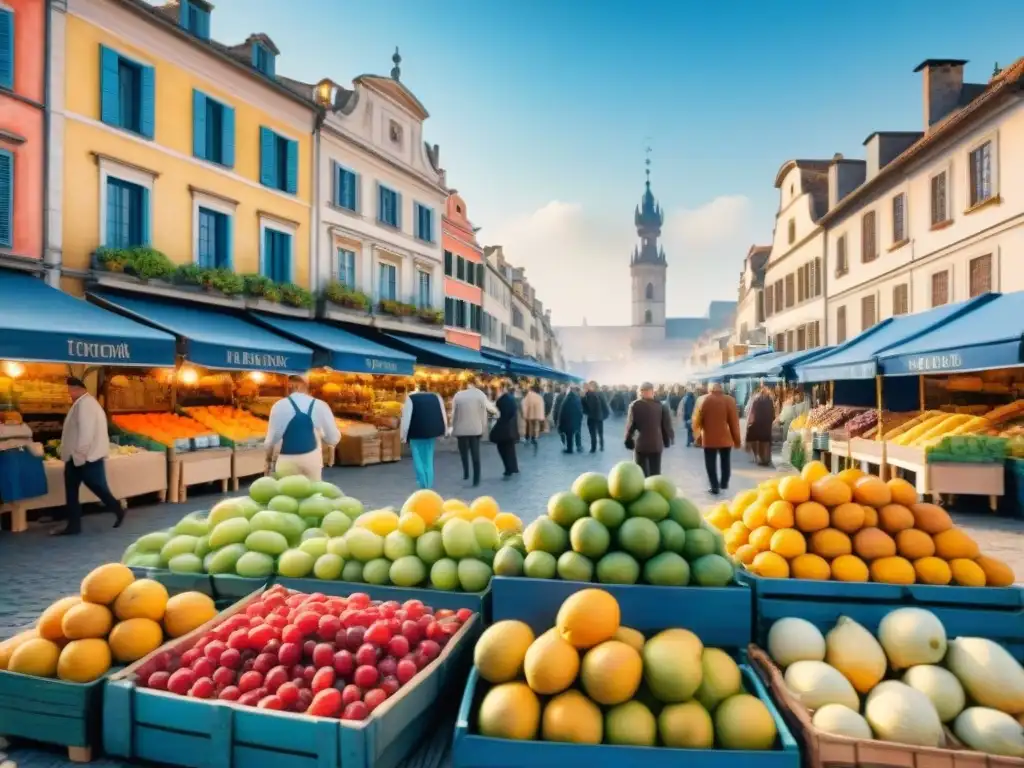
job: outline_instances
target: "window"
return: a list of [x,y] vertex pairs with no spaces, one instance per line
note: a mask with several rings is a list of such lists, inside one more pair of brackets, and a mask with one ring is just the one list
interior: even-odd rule
[[377,218],[378,222],[399,229],[401,228],[401,217],[400,213],[401,197],[398,193],[382,185],[378,185],[378,213]]
[[876,298],[874,294],[862,297],[861,302],[861,309],[862,331],[866,331],[872,327],[877,323],[876,310]]
[[786,347],[787,351],[796,351],[795,344],[795,336],[794,331],[791,330],[786,332]]
[[251,60],[252,66],[259,71],[271,78],[275,77],[276,59],[274,53],[265,46],[259,43],[253,43],[252,47]]
[[901,193],[892,197],[892,240],[894,244],[902,243],[907,240],[905,218],[905,194]]
[[142,186],[119,179],[108,177],[106,193],[106,237],[105,246],[113,248],[126,248],[148,244],[149,238],[148,226],[149,218],[149,190]]
[[513,326],[517,328],[522,329],[524,320],[523,315],[521,311],[518,307],[514,306],[512,308],[512,322]]
[[430,273],[422,271],[418,271],[418,306],[421,308],[429,308],[433,307],[432,294],[431,277]]
[[797,272],[797,302],[801,302],[808,298],[808,286],[809,268],[807,264],[799,268]]
[[766,316],[765,295],[763,291],[758,291],[756,294],[756,322],[760,324],[764,322]]
[[419,239],[430,243],[434,242],[433,210],[416,202],[415,207],[416,223],[414,235]]
[[234,167],[235,141],[235,115],[233,109],[207,96],[198,90],[193,90],[193,156],[229,167]]
[[354,212],[358,211],[358,175],[350,170],[334,163],[333,167],[334,171],[333,178],[333,201],[336,206]]
[[862,232],[861,248],[862,252],[862,262],[866,263],[874,261],[878,257],[878,252],[876,232],[876,216],[874,211],[869,211],[863,215],[861,220]]
[[644,319],[644,323],[648,325],[652,323],[652,314],[651,310],[645,310]]
[[765,318],[769,317],[773,314],[774,306],[773,307],[774,299],[774,292],[770,287],[763,291],[764,314]]
[[777,280],[774,286],[775,298],[774,303],[776,312],[780,312],[784,309],[783,280]]
[[452,252],[448,250],[444,250],[444,274],[447,276],[453,276],[453,266],[454,256]]
[[0,150],[0,246],[13,247],[13,203],[14,181],[14,158],[12,153],[6,150]]
[[0,8],[0,88],[13,89],[14,73],[14,12],[6,8]]
[[454,308],[455,300],[449,297],[445,297],[444,318],[444,324],[451,327],[454,323]]
[[458,299],[454,300],[454,307],[455,313],[453,325],[460,328],[464,328],[468,326],[467,306],[465,301]]
[[975,206],[990,199],[993,195],[991,165],[991,141],[987,141],[969,153],[970,189],[970,205]]
[[188,0],[182,0],[179,7],[179,20],[181,27],[202,40],[210,39],[210,14],[208,9],[195,2]]
[[298,142],[284,137],[265,127],[260,126],[260,183],[265,186],[292,194],[297,194],[298,166]]
[[482,315],[481,306],[474,304],[470,304],[470,329],[479,333],[482,331]]
[[263,231],[264,235],[262,268],[263,275],[278,283],[290,283],[292,279],[292,234],[266,227]]
[[836,241],[836,267],[835,272],[837,278],[848,273],[849,269],[847,251],[847,242],[846,235],[842,234]]
[[393,301],[397,299],[397,269],[396,265],[385,262],[380,262],[378,266],[378,300],[389,300]]
[[481,263],[477,263],[475,268],[476,270],[476,286],[482,288],[483,288],[485,279],[485,265]]
[[654,288],[652,283],[648,283],[645,290],[645,300],[654,300]]
[[230,269],[232,264],[231,221],[227,214],[201,207],[198,210],[198,243],[197,252],[198,266],[208,269]]
[[145,66],[120,55],[113,50],[101,45],[101,121],[109,125],[127,130],[151,139],[154,134],[155,112],[155,73],[153,67]]
[[807,331],[806,326],[802,325],[797,329],[796,338],[796,351],[803,351],[807,349]]
[[466,277],[466,267],[467,263],[463,256],[456,256],[456,279],[465,281]]
[[933,227],[943,224],[949,220],[947,192],[947,175],[945,170],[931,178],[930,186],[931,188],[931,224]]
[[812,263],[812,282],[814,291],[813,295],[817,297],[821,296],[823,291],[822,286],[822,258],[817,256]]
[[775,351],[782,352],[786,351],[785,342],[785,334],[781,333],[775,335],[774,345]]
[[792,218],[788,221],[787,232],[788,240],[788,244],[792,245],[795,241],[796,237],[796,231],[795,222]]
[[935,272],[931,277],[931,307],[941,306],[949,303],[949,271]]
[[988,254],[971,259],[969,263],[969,283],[970,297],[974,297],[992,291],[992,255]]
[[893,316],[904,315],[909,313],[908,284],[901,284],[893,287]]
[[837,344],[841,344],[845,342],[847,338],[846,307],[845,306],[837,307],[836,324]]
[[795,303],[795,275],[791,273],[785,277],[785,304],[786,308],[792,307]]
[[356,255],[354,251],[339,247],[337,250],[336,279],[341,283],[350,288],[354,288],[357,286],[356,279]]
[[812,349],[820,346],[820,321],[816,321],[812,324],[808,324],[808,348]]

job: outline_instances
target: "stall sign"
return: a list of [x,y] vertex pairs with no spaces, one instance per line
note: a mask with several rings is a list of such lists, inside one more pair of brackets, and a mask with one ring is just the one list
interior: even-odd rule
[[907,359],[907,367],[910,372],[917,373],[923,373],[950,370],[957,370],[963,367],[963,357],[957,353],[950,353],[946,354],[923,355]]
[[127,342],[111,343],[92,342],[73,338],[67,338],[67,353],[69,360],[88,360],[92,361],[99,360],[126,363],[132,362],[131,348]]
[[399,365],[394,361],[384,359],[369,357],[365,357],[365,365],[368,372],[375,373],[383,372],[384,373],[393,373],[397,374],[399,371]]
[[226,352],[226,362],[228,366],[248,368],[256,370],[274,370],[278,369],[291,370],[289,356],[281,354],[258,352],[228,348]]

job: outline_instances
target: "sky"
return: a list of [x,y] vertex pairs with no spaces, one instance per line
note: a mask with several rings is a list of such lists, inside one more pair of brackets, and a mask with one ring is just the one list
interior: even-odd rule
[[277,73],[314,83],[325,76],[345,85],[363,73],[387,75],[395,47],[401,48],[401,79],[429,110],[425,139],[439,145],[449,184],[463,196],[482,245],[504,245],[507,259],[521,267],[558,325],[629,323],[629,258],[636,240],[632,211],[643,193],[645,148],[651,146],[651,186],[665,212],[663,239],[668,265],[668,316],[702,316],[711,299],[736,299],[741,264],[750,244],[770,244],[779,197],[773,185],[777,169],[790,158],[863,157],[863,139],[877,130],[921,130],[921,78],[912,69],[926,58],[967,58],[966,80],[986,82],[996,62],[1005,67],[1023,54],[1024,4],[1018,0],[992,0],[973,9],[961,0],[864,0],[858,3],[828,3],[817,0],[644,0],[287,0],[215,0],[211,34],[221,42],[236,43],[255,31],[270,34],[280,51]]

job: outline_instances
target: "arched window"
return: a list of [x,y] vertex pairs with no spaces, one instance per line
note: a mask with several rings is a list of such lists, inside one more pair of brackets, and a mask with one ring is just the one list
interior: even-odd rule
[[651,324],[652,322],[652,314],[651,310],[646,310],[645,313],[644,320],[645,324]]
[[645,298],[648,300],[654,300],[654,288],[652,283],[648,283],[645,290]]

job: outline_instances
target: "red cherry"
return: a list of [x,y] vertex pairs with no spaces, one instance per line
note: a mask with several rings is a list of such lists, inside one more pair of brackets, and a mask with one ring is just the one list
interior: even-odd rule
[[237,649],[227,648],[221,653],[219,660],[220,665],[232,669],[237,669],[242,665],[242,660],[240,652]]
[[364,690],[375,686],[379,678],[378,670],[374,666],[365,665],[357,667],[353,676],[354,683]]
[[168,681],[171,675],[165,671],[156,671],[150,675],[146,683],[146,687],[157,690],[167,690]]
[[263,696],[262,691],[257,689],[244,692],[242,692],[237,700],[239,704],[246,706],[256,706]]
[[338,676],[345,678],[351,675],[355,668],[354,660],[352,654],[346,650],[341,650],[334,654],[333,661],[333,667]]
[[301,630],[294,624],[286,624],[282,630],[281,639],[283,643],[302,643],[304,636]]
[[188,693],[191,697],[207,699],[213,696],[215,688],[215,683],[208,677],[200,677],[192,686]]
[[402,659],[397,665],[396,676],[400,684],[404,685],[410,681],[419,671],[419,667],[413,660],[407,659]]
[[366,705],[368,712],[372,712],[383,703],[388,698],[388,694],[380,688],[375,688],[365,693],[363,700]]
[[305,666],[301,664],[297,663],[290,668],[290,674],[293,680],[301,680],[305,681],[304,675],[305,673]]
[[411,620],[407,620],[402,623],[401,630],[401,634],[408,642],[410,646],[416,645],[423,638],[423,630],[416,621]]
[[350,684],[345,686],[342,692],[342,702],[344,706],[354,702],[361,701],[362,697],[362,691],[356,684]]
[[354,702],[346,706],[341,717],[342,720],[358,721],[364,720],[369,714],[367,707],[362,701]]
[[418,650],[430,661],[436,658],[440,653],[441,648],[438,643],[432,640],[425,640],[420,643]]
[[316,632],[319,624],[320,614],[309,610],[305,610],[296,616],[294,623],[305,636]]
[[388,696],[392,696],[400,689],[401,685],[396,677],[386,677],[380,681],[379,687],[386,692]]
[[343,697],[342,693],[333,688],[328,688],[316,693],[305,712],[310,715],[325,717],[336,717],[341,710],[343,705]]
[[263,680],[263,675],[255,670],[245,672],[240,676],[237,684],[240,691],[244,694],[257,689],[262,686]]
[[387,648],[390,655],[399,658],[405,656],[410,651],[410,644],[408,639],[401,635],[396,635],[389,640]]
[[264,679],[264,685],[270,692],[275,693],[280,686],[289,681],[290,678],[288,668],[282,665],[279,665],[270,670],[266,675]]
[[333,660],[335,652],[335,648],[333,644],[329,643],[320,643],[315,646],[311,654],[311,658],[314,666],[318,668],[329,667],[333,666]]
[[197,678],[210,677],[215,669],[215,663],[204,656],[202,656],[195,661],[191,666],[192,671],[194,672]]
[[327,614],[320,617],[317,633],[324,641],[333,641],[336,635],[341,628],[341,621],[336,615]]
[[266,615],[270,611],[262,601],[255,601],[247,606],[245,610],[245,614],[250,617],[261,617]]
[[370,598],[368,594],[360,592],[350,594],[348,600],[350,605],[358,607],[364,607],[370,605]]
[[390,639],[391,635],[390,629],[386,621],[376,621],[367,631],[364,637],[364,641],[379,646],[386,645]]
[[314,697],[313,692],[307,688],[305,689],[301,689],[299,693],[299,699],[296,705],[296,711],[305,711],[310,705]]
[[346,632],[346,644],[349,650],[356,651],[364,642],[365,629],[360,626],[350,626]]
[[450,609],[441,609],[434,612],[435,618],[439,620],[446,618],[451,617],[455,615],[455,611]]
[[299,701],[300,688],[293,682],[286,682],[278,688],[276,694],[281,700],[286,708],[291,708]]
[[437,640],[444,635],[441,624],[437,622],[431,622],[426,628],[425,637],[431,640]]
[[215,638],[211,635],[204,635],[197,640],[193,647],[204,652],[205,646]]
[[202,654],[202,651],[197,648],[193,648],[184,652],[181,657],[181,665],[190,667]]
[[249,647],[257,651],[264,650],[266,646],[269,642],[277,637],[279,630],[272,626],[267,624],[262,624],[249,630],[248,637]]
[[258,708],[276,710],[284,710],[284,705],[281,699],[275,695],[268,695],[260,700],[257,705]]
[[371,665],[376,664],[378,657],[377,647],[368,643],[364,643],[356,652],[355,657],[355,661],[357,665]]
[[278,656],[270,653],[261,653],[256,658],[253,665],[253,669],[261,674],[265,675],[274,667],[278,664]]
[[334,685],[336,675],[335,670],[331,667],[327,666],[319,669],[311,682],[311,690],[315,693],[330,687]]
[[435,621],[433,616],[429,614],[425,614],[417,619],[417,624],[419,625],[420,629],[424,631]]
[[229,686],[233,684],[236,676],[235,671],[229,668],[221,666],[216,669],[212,674],[212,678],[215,684],[221,687]]
[[377,664],[377,668],[381,676],[384,677],[395,675],[397,667],[398,660],[393,657],[389,656],[384,658]]
[[237,629],[232,632],[229,637],[227,643],[229,647],[241,650],[249,648],[248,629]]
[[218,640],[213,640],[204,647],[204,653],[205,657],[215,664],[219,662],[221,656],[226,649],[226,645],[222,642]]
[[425,607],[421,600],[411,599],[403,603],[402,607],[410,617],[417,618],[425,613]]
[[226,701],[235,701],[239,700],[241,693],[237,687],[233,685],[229,685],[220,691],[217,696],[218,699]]
[[275,637],[269,640],[262,649],[264,653],[276,654],[282,644],[280,640]]
[[286,617],[275,613],[273,613],[266,617],[266,624],[282,631],[288,625],[288,621]]
[[461,608],[456,612],[456,616],[460,623],[465,623],[472,617],[474,613],[471,609],[465,608]]
[[303,668],[303,678],[309,682],[311,682],[315,675],[317,671],[316,667],[312,665],[309,665]]
[[280,663],[290,666],[298,663],[302,656],[302,650],[300,646],[294,643],[286,642],[282,644],[277,653],[277,658]]
[[167,691],[180,695],[186,695],[194,683],[196,678],[192,670],[186,667],[182,667],[169,676],[167,683]]

